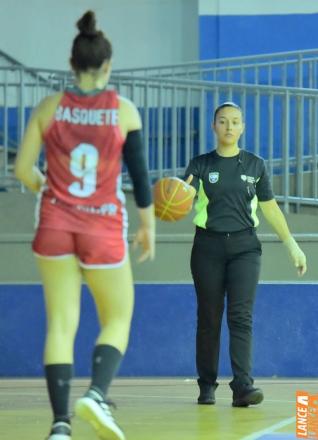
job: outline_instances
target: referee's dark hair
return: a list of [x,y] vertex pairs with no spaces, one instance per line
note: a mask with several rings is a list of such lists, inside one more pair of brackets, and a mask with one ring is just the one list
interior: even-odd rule
[[227,101],[225,102],[224,102],[217,107],[214,113],[213,122],[215,123],[218,112],[222,109],[226,107],[230,107],[238,109],[242,114],[242,110],[240,106],[235,103],[231,101]]
[[79,31],[73,42],[70,61],[73,69],[76,72],[86,71],[90,69],[96,69],[100,68],[104,61],[109,61],[112,56],[112,47],[111,43],[104,35],[102,31],[96,29],[96,22],[95,13],[92,11],[87,11],[77,22],[76,24]]

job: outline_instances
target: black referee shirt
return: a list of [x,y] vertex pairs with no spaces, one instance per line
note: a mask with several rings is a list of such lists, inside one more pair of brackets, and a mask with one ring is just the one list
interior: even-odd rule
[[264,160],[255,154],[241,150],[238,155],[231,157],[219,156],[215,150],[196,157],[191,160],[186,171],[186,177],[193,173],[193,179],[191,183],[197,190],[198,199],[195,205],[196,215],[193,221],[197,226],[218,232],[231,232],[243,230],[249,227],[257,227],[259,223],[256,213],[258,201],[270,201],[274,196],[265,166]]

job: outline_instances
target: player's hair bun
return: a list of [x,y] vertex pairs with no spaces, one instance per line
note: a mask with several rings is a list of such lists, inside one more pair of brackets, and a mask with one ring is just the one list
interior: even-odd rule
[[95,36],[99,33],[96,29],[96,21],[95,14],[93,11],[89,10],[77,21],[77,27],[82,35],[87,36]]
[[89,9],[77,22],[77,26],[79,32],[74,39],[71,51],[71,59],[70,59],[72,67],[75,72],[83,72],[92,69],[99,69],[104,62],[110,60],[112,56],[112,48],[111,43],[104,35],[102,31],[96,29],[96,22],[95,13]]

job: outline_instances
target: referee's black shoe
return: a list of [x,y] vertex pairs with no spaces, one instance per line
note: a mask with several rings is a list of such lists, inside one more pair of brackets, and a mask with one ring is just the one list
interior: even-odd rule
[[263,401],[264,397],[262,390],[259,388],[255,388],[251,385],[246,385],[246,386],[238,391],[233,391],[233,399],[232,406],[235,407],[247,407],[250,405],[255,405],[259,404]]
[[200,392],[197,402],[200,405],[214,405],[216,401],[215,396],[215,391],[218,386],[217,382],[213,385],[207,384],[199,384]]

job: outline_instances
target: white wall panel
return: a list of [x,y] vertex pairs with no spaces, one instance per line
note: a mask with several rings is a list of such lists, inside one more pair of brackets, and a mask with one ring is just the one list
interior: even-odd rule
[[199,0],[199,15],[264,15],[287,14],[301,14],[318,13],[318,0],[238,0]]
[[71,43],[76,31],[75,26],[76,21],[89,7],[96,12],[100,28],[105,31],[112,41],[114,48],[114,67],[121,68],[176,63],[198,59],[198,0],[89,0],[12,0],[0,0],[0,48],[27,65],[34,67],[39,67],[63,69],[67,69]]

